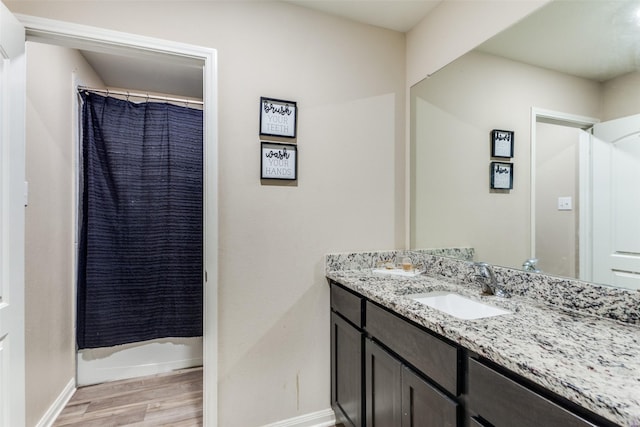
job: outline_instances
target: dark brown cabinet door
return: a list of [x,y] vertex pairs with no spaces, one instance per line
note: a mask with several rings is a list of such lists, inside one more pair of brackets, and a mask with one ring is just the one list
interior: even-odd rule
[[366,423],[367,427],[457,427],[458,414],[458,404],[436,389],[370,339],[365,339]]
[[458,416],[458,404],[454,401],[450,399],[421,378],[405,366],[402,370],[402,427],[456,427]]
[[362,396],[362,336],[361,332],[332,311],[331,316],[331,392],[332,406],[335,412],[338,422],[343,424],[347,427],[364,427],[363,421]]
[[366,328],[367,332],[409,364],[435,383],[456,397],[459,393],[459,380],[460,352],[457,347],[448,343],[410,323],[406,320],[384,309],[377,305],[367,301],[366,306]]
[[370,339],[365,339],[365,371],[366,385],[365,389],[366,423],[366,427],[385,427],[400,426],[402,417],[401,408],[401,376],[402,364]]

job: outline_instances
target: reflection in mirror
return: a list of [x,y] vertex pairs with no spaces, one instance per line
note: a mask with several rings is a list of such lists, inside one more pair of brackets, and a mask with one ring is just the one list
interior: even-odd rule
[[[628,226],[617,225],[620,218],[640,218],[640,197],[631,197],[617,188],[637,188],[640,183],[640,175],[606,175],[606,183],[594,182],[593,139],[583,129],[590,129],[592,124],[640,113],[640,73],[636,70],[640,45],[636,15],[640,1],[554,1],[411,88],[411,248],[470,247],[475,250],[475,259],[519,269],[527,259],[538,258],[537,267],[545,273],[640,289],[640,264],[630,258],[640,251],[640,227],[637,220]],[[508,161],[514,164],[513,190],[490,190],[489,166],[492,161]],[[491,158],[490,133],[494,128],[515,131],[514,158]],[[640,153],[635,149],[640,143],[625,145],[625,155],[616,155],[617,145],[607,140],[605,155],[631,164],[630,170],[640,170]],[[602,248],[592,240],[597,225],[596,237],[606,227],[626,237],[620,247]],[[617,204],[617,210],[603,221],[601,211],[611,212],[600,203],[611,200],[611,193],[631,201]],[[596,207],[592,191],[594,186],[602,190],[615,190],[600,198]],[[594,274],[597,263],[604,266],[606,274]]]
[[538,260],[538,268],[544,268],[545,273],[577,278],[579,277],[579,252],[578,229],[579,219],[578,208],[573,206],[578,200],[577,195],[579,191],[578,171],[579,129],[558,124],[536,121],[535,189],[535,226],[531,228],[535,235],[535,255]]

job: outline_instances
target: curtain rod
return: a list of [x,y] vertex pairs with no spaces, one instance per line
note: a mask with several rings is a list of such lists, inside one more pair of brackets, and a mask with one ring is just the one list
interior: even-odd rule
[[127,98],[131,97],[149,99],[161,100],[165,101],[182,103],[186,104],[203,105],[203,101],[195,100],[191,100],[184,98],[178,98],[155,95],[153,95],[146,93],[136,93],[128,91],[115,90],[105,89],[93,88],[82,86],[77,86],[78,91],[87,91],[92,92],[103,93],[107,95],[107,96],[111,94],[115,95],[126,96]]

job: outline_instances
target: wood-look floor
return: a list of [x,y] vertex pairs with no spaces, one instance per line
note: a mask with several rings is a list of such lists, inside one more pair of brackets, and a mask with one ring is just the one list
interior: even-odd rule
[[186,427],[202,426],[202,393],[203,387],[202,368],[191,368],[153,376],[112,382],[79,388],[74,394],[55,422],[53,426],[100,427],[122,426],[151,427],[163,426]]
[[[199,427],[203,425],[202,395],[203,387],[202,368],[198,367],[145,377],[111,382],[78,388],[54,423],[52,427],[113,427],[117,426],[130,427],[157,427],[161,426],[184,427]],[[341,423],[334,427],[344,427]]]

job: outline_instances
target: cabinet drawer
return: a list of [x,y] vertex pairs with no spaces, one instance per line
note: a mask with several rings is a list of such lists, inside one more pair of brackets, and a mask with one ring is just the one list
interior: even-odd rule
[[358,327],[362,327],[362,298],[351,292],[333,283],[331,285],[331,308]]
[[484,365],[478,361],[470,358],[469,362],[468,381],[469,409],[496,427],[517,425],[522,427],[557,426],[567,427],[590,426],[594,425],[575,414],[561,407],[555,403]]
[[460,353],[457,347],[451,345],[411,324],[407,321],[367,301],[366,306],[366,328],[367,332],[392,350],[414,367],[453,395],[459,395],[459,379]]

